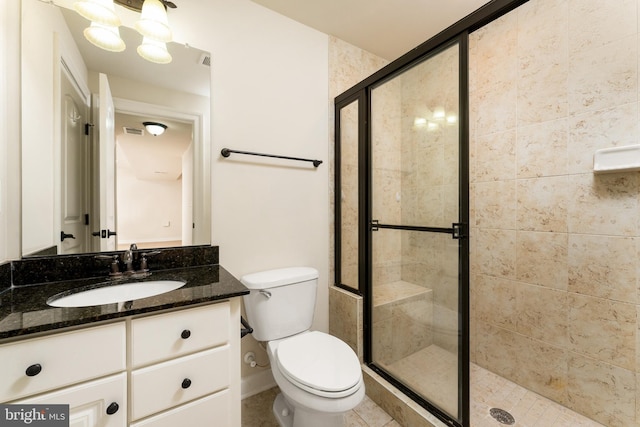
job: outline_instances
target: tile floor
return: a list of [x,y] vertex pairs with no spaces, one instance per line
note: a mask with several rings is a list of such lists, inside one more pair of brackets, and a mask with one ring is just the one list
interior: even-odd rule
[[[515,418],[515,427],[602,427],[602,425],[544,398],[484,369],[472,364],[471,369],[471,427],[505,427],[489,415],[490,408],[497,407],[509,411]],[[242,405],[242,427],[279,427],[271,410],[272,403],[278,391],[277,387],[243,400]],[[345,417],[345,427],[403,427],[366,396],[363,402]],[[428,370],[420,370],[417,372],[425,372]]]
[[[242,401],[242,427],[278,427],[278,424],[272,412],[272,404],[278,392],[276,387],[256,395],[248,398]],[[353,410],[348,413],[345,418],[345,427],[402,427],[370,399],[366,396],[361,404]]]

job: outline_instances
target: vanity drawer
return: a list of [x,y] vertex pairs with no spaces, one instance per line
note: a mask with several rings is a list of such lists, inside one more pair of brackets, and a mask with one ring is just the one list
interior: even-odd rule
[[229,371],[230,361],[230,346],[226,345],[133,371],[131,375],[131,412],[133,421],[138,419],[228,387],[230,383]]
[[136,423],[131,424],[130,427],[202,427],[203,425],[219,427],[231,427],[229,409],[230,403],[230,394],[229,390],[224,390],[171,410]]
[[2,381],[0,381],[0,402],[17,399],[29,395],[65,386],[82,381],[125,370],[125,352],[126,332],[124,322],[64,333],[7,344],[0,346],[0,359],[2,363]]
[[206,306],[159,315],[135,319],[131,322],[131,360],[133,367],[137,367],[180,356],[227,343],[229,339],[229,328],[230,310],[228,301]]
[[62,404],[69,405],[69,426],[75,426],[91,425],[97,427],[127,427],[127,375],[125,371],[111,376],[91,381],[34,397],[12,403],[39,405]]

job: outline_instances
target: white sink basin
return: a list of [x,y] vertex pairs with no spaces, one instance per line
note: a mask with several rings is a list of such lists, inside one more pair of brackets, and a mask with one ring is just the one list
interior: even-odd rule
[[135,282],[119,284],[81,291],[67,295],[61,296],[56,295],[50,298],[47,302],[48,305],[55,307],[80,307],[93,306],[134,300],[144,298],[161,294],[175,290],[185,285],[185,282],[173,280],[157,280],[153,281]]

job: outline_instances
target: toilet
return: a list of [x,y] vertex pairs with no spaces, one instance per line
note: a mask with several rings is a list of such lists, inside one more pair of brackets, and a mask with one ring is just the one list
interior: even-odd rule
[[274,378],[281,392],[276,398],[273,405],[274,414],[281,427],[340,427],[344,425],[344,414],[358,405],[364,397],[365,390],[360,363],[356,354],[346,343],[335,337],[319,331],[310,331],[315,307],[318,270],[307,267],[292,267],[249,274],[242,277],[241,281],[251,292],[243,297],[248,320],[252,327],[254,339],[267,343],[267,352]]

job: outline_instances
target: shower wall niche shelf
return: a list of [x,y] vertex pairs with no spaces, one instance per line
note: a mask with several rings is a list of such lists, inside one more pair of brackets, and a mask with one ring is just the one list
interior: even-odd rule
[[594,154],[594,173],[608,173],[621,172],[636,171],[640,170],[640,145],[631,145],[627,146],[623,146],[596,150]]

